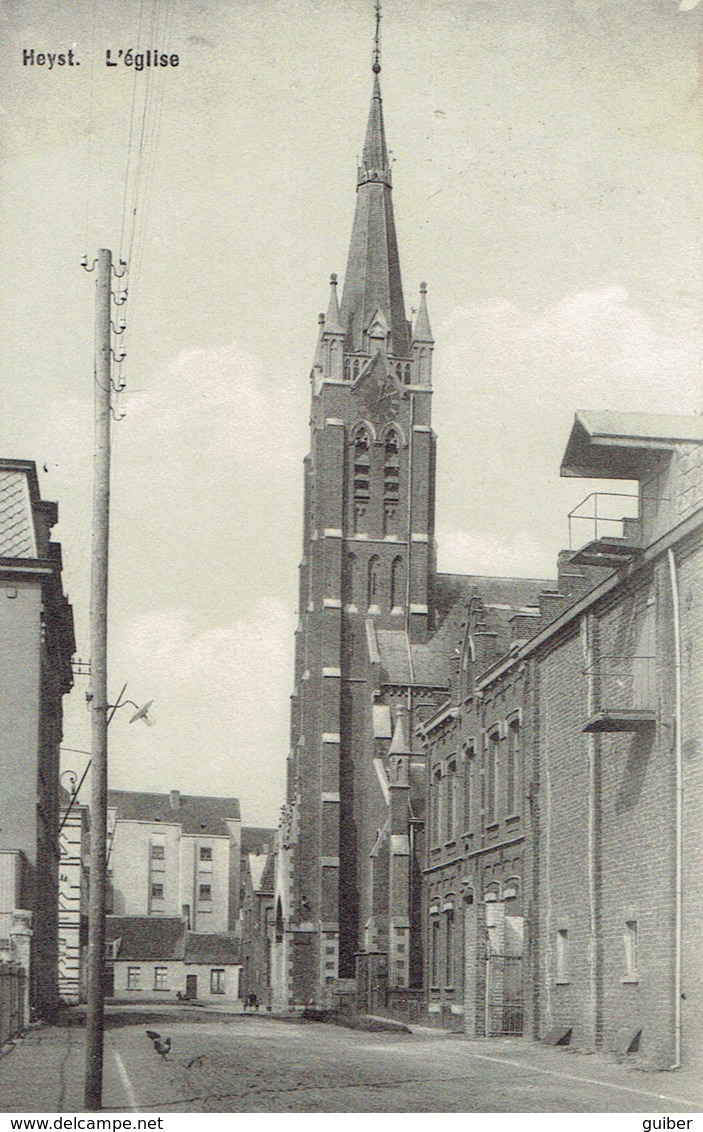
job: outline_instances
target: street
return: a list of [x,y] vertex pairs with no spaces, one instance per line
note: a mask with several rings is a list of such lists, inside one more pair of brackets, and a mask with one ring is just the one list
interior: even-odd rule
[[[107,1111],[166,1112],[677,1112],[700,1111],[701,1099],[691,1079],[676,1074],[639,1072],[598,1055],[590,1057],[512,1039],[472,1042],[445,1032],[419,1028],[412,1033],[370,1033],[323,1024],[286,1021],[264,1016],[222,1016],[222,1020],[182,1021],[182,1015],[164,1015],[155,1021],[109,1028],[106,1033],[104,1106]],[[81,1109],[84,1030],[73,1027],[37,1032],[0,1061],[0,1101],[3,1111],[76,1111]],[[172,1048],[165,1059],[156,1052],[144,1030],[152,1027],[171,1038]],[[60,1080],[61,1095],[49,1095],[52,1081]]]

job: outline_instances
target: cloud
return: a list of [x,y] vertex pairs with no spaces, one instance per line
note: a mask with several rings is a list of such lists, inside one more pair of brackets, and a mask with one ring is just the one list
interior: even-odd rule
[[243,800],[243,822],[274,822],[284,794],[285,751],[279,738],[286,735],[294,618],[280,602],[265,598],[253,605],[246,617],[224,625],[201,625],[186,605],[140,615],[117,630],[114,653],[120,668],[130,677],[128,695],[138,701],[154,698],[152,714],[158,725],[148,730],[136,724],[120,730],[120,742],[115,744],[111,785],[122,788],[165,790],[170,786],[191,793],[234,795]]
[[275,452],[277,466],[282,474],[290,473],[299,461],[299,449],[291,420],[301,420],[299,382],[284,378],[274,381],[261,370],[258,358],[234,343],[218,350],[190,349],[182,352],[155,376],[148,390],[124,395],[127,414],[124,443],[139,460],[156,449],[162,454],[166,447],[171,472],[181,456],[201,453],[207,461],[223,462],[229,470],[242,470],[265,451]]
[[575,292],[535,314],[506,301],[478,304],[455,311],[442,329],[447,333],[446,360],[451,375],[473,373],[493,379],[481,392],[496,404],[508,392],[522,402],[534,401],[537,388],[541,402],[552,397],[558,403],[566,399],[576,408],[638,409],[644,411],[694,412],[701,407],[700,372],[703,355],[700,319],[692,326],[683,315],[678,324],[663,327],[635,305],[625,288],[618,286]]
[[530,533],[518,532],[506,538],[484,534],[474,534],[466,530],[453,530],[438,534],[438,546],[439,568],[444,573],[463,573],[468,572],[494,576],[541,577],[550,578],[555,572],[555,560]]

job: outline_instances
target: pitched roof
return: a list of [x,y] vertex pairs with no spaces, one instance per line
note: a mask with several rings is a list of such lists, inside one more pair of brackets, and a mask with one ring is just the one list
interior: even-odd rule
[[180,825],[185,835],[229,836],[227,821],[240,820],[240,807],[238,799],[183,795],[176,791],[169,794],[161,794],[115,790],[109,790],[108,795],[108,807],[117,809],[117,820],[127,820]]
[[9,558],[36,558],[38,555],[27,475],[20,471],[9,469],[0,469],[0,557]]
[[412,684],[441,688],[449,685],[449,660],[463,641],[467,603],[474,597],[481,599],[485,608],[489,611],[492,625],[509,641],[510,635],[509,621],[517,610],[538,606],[540,593],[556,589],[555,580],[491,577],[464,575],[439,575],[436,580],[436,594],[440,627],[426,643],[410,643],[405,630],[375,630],[375,636],[381,667],[381,682],[393,684]]
[[273,894],[275,886],[275,856],[273,853],[268,856],[266,864],[260,883],[260,892],[267,894]]
[[251,879],[254,892],[268,894],[274,892],[274,856],[271,852],[267,854],[250,854],[247,858],[247,866]]
[[239,961],[239,939],[230,933],[197,933],[187,932],[185,942],[185,961],[189,963],[195,963],[225,965],[234,964]]
[[113,943],[119,941],[116,958],[120,960],[146,961],[151,960],[174,961],[184,957],[185,922],[179,917],[119,916],[106,916],[106,943]]

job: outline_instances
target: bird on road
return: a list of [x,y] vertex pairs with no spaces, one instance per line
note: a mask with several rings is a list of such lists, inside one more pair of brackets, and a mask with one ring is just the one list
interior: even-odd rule
[[147,1030],[146,1033],[151,1040],[157,1053],[165,1059],[166,1055],[170,1052],[171,1046],[171,1038],[168,1036],[162,1036],[157,1032],[151,1030]]

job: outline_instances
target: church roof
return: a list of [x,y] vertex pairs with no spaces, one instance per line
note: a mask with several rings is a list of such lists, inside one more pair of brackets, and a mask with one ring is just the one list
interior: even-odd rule
[[392,203],[391,177],[385,135],[380,85],[377,72],[374,77],[370,110],[358,178],[356,207],[345,277],[340,316],[347,333],[347,348],[358,353],[365,350],[364,335],[376,310],[382,311],[390,329],[390,352],[396,356],[409,357],[409,340]]
[[479,598],[488,612],[493,626],[507,645],[510,635],[510,619],[517,611],[539,607],[539,595],[556,587],[554,580],[462,575],[437,575],[435,586],[439,627],[426,643],[411,643],[405,630],[374,630],[381,668],[381,683],[445,688],[449,686],[449,661],[463,642],[467,603],[474,597]]

